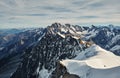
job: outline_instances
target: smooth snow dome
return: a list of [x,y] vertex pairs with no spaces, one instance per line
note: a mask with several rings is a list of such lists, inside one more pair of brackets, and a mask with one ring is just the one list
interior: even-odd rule
[[85,77],[90,78],[120,78],[120,57],[119,57],[115,55],[111,52],[107,51],[96,45],[94,45],[84,51],[80,53],[79,54],[75,59],[71,60],[68,59],[68,60],[59,61],[62,62],[60,63],[67,67],[68,72],[72,73],[70,74],[75,74],[83,78],[87,78]]

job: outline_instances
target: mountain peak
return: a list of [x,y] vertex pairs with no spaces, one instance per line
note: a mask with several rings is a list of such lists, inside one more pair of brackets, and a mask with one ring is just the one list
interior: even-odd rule
[[57,27],[61,27],[62,26],[61,23],[56,22],[51,25],[51,26],[56,28]]
[[81,35],[78,33],[81,32],[85,29],[82,27],[69,24],[65,24],[63,25],[59,23],[55,22],[57,23],[53,23],[50,27],[49,25],[47,28],[49,34],[53,34],[56,35],[56,34],[60,35],[60,34],[65,36],[66,35],[70,35],[68,36],[72,35],[71,36],[75,35],[73,36],[77,35]]

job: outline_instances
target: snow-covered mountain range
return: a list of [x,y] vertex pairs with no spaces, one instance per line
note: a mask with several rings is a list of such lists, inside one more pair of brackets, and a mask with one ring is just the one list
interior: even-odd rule
[[[74,25],[67,24],[63,25],[59,23],[53,23],[52,25],[45,28],[39,28],[27,30],[21,30],[16,33],[12,32],[12,33],[3,34],[5,35],[0,34],[0,78],[99,78],[103,77],[104,78],[118,78],[120,77],[119,73],[118,75],[119,71],[120,61],[119,63],[120,57],[120,27],[116,27],[112,25],[106,26],[95,26],[93,25],[89,27]],[[58,66],[62,66],[61,70]],[[110,74],[111,75],[106,75],[106,74]],[[2,30],[1,33],[3,33]]]

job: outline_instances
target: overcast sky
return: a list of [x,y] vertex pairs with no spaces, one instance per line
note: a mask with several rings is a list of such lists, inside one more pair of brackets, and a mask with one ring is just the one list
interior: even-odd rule
[[8,28],[31,27],[44,27],[50,25],[55,22],[66,23],[82,25],[93,25],[91,24],[98,25],[105,25],[109,24],[120,25],[120,0],[0,0],[0,28]]

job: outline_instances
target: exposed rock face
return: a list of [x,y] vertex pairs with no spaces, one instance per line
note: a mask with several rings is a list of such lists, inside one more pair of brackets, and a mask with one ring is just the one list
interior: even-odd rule
[[[14,78],[36,78],[37,75],[37,73],[35,77],[33,77],[34,75],[33,73],[35,73],[38,66],[39,67],[41,68],[39,69],[40,71],[43,66],[47,69],[50,70],[54,68],[55,68],[56,64],[56,61],[62,59],[68,58],[72,58],[76,56],[76,52],[75,54],[76,51],[81,52],[81,48],[78,45],[77,41],[74,39],[70,37],[64,39],[58,36],[57,37],[53,37],[46,35],[48,36],[43,37],[40,43],[36,46],[35,47],[31,52],[27,54],[26,52],[24,59],[21,64],[20,67],[16,73],[19,73],[15,75],[18,76]],[[55,47],[52,47],[53,46]]]
[[[23,59],[19,67],[15,73],[13,74],[11,78],[37,78],[41,76],[39,75],[43,75],[38,73],[39,72],[42,70],[42,66],[43,67],[49,71],[49,72],[56,68],[56,63],[59,59],[60,60],[67,58],[73,58],[75,57],[77,53],[81,52],[83,47],[82,46],[78,41],[78,40],[72,37],[72,35],[66,36],[65,38],[61,37],[58,33],[60,31],[58,31],[60,26],[59,26],[55,24],[51,25],[53,26],[47,28],[45,33],[43,37],[41,39],[36,45],[37,46],[32,47],[32,51],[31,48],[28,48],[25,53],[23,57]],[[60,77],[56,77],[54,78],[58,78]],[[57,26],[57,28],[55,27]],[[67,33],[66,31],[65,33]]]
[[80,78],[80,77],[74,74],[65,73],[62,78]]

